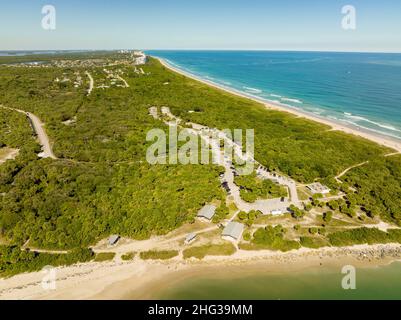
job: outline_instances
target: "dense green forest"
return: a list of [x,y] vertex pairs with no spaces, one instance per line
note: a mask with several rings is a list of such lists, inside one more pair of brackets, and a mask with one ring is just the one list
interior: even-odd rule
[[63,254],[38,253],[19,249],[21,247],[13,246],[4,246],[0,245],[0,276],[11,276],[22,272],[33,271],[38,271],[47,266],[51,266],[56,267],[81,262],[86,262],[92,260],[94,256],[93,252],[89,249],[74,249],[71,253]]
[[396,156],[378,158],[363,166],[349,171],[343,180],[358,191],[351,194],[351,197],[347,197],[355,204],[361,206],[364,211],[370,216],[380,216],[385,220],[401,225],[401,155],[394,155]]
[[[3,243],[9,245],[1,256],[8,257],[7,251],[28,241],[29,247],[59,249],[84,248],[113,233],[137,239],[145,239],[152,235],[164,234],[194,219],[195,214],[204,204],[214,200],[224,200],[225,196],[218,178],[221,168],[214,165],[149,165],[146,161],[146,134],[149,129],[158,128],[167,130],[164,123],[148,115],[150,106],[168,106],[174,114],[185,120],[221,129],[255,129],[256,160],[270,169],[276,169],[301,182],[310,182],[316,179],[329,180],[349,166],[368,160],[368,164],[350,171],[342,179],[356,191],[346,188],[348,208],[360,206],[369,215],[379,215],[398,224],[401,220],[401,156],[382,157],[391,150],[366,140],[330,130],[326,126],[282,112],[268,110],[260,104],[207,86],[167,70],[152,58],[144,68],[145,75],[135,73],[132,66],[118,65],[106,67],[111,70],[122,69],[129,88],[110,87],[106,90],[96,89],[96,83],[107,79],[102,67],[20,67],[0,66],[0,105],[33,112],[45,123],[57,160],[37,158],[40,148],[33,135],[29,123],[23,114],[0,108],[0,147],[6,146],[21,149],[18,158],[0,165],[0,233]],[[235,182],[244,187],[241,195],[249,202],[259,197],[284,194],[280,188],[267,182],[259,183],[250,176],[237,178]],[[254,246],[294,248],[300,244],[284,240],[282,230],[260,229],[252,240]],[[73,79],[77,72],[83,77],[83,85],[75,88],[71,82],[60,83],[54,80],[64,76]],[[95,88],[91,95],[86,95],[88,80],[84,73],[87,69],[95,79]],[[102,52],[89,57],[77,55],[69,58],[121,58]],[[27,59],[13,57],[0,60],[4,63],[23,61]],[[222,209],[222,218],[228,213]],[[42,60],[56,59],[50,56]],[[74,119],[68,125],[64,121]]]
[[279,198],[288,196],[288,193],[285,187],[279,185],[270,180],[265,179],[261,179],[257,177],[255,172],[251,173],[253,174],[248,175],[236,176],[234,180],[235,184],[240,187],[240,195],[243,200],[249,202],[254,202],[258,199]]

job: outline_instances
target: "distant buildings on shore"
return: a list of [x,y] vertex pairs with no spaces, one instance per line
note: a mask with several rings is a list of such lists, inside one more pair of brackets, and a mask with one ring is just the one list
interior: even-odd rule
[[144,52],[140,51],[134,51],[134,65],[136,65],[137,66],[146,64],[147,60],[147,57]]

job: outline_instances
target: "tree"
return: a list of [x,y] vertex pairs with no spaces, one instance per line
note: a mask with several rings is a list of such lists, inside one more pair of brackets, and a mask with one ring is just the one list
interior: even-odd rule
[[304,217],[306,213],[306,212],[300,209],[293,205],[291,205],[290,208],[291,213],[292,217],[298,220]]
[[242,211],[238,213],[238,217],[240,220],[244,220],[248,218],[248,214],[246,212]]
[[328,206],[333,210],[338,210],[339,208],[339,202],[338,204],[337,200],[332,200],[328,202]]
[[311,211],[313,207],[312,204],[309,203],[304,206],[305,210],[309,212],[310,211]]
[[310,227],[312,228],[309,228],[309,233],[314,234],[318,233],[318,228],[314,227]]
[[246,241],[250,241],[251,240],[251,236],[250,232],[244,232],[243,237],[244,240]]
[[332,211],[328,211],[324,213],[323,216],[323,220],[328,223],[330,223],[332,219],[333,213]]

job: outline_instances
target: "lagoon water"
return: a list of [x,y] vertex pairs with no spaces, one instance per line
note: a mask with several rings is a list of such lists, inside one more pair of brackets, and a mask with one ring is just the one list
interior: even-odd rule
[[171,64],[183,70],[205,79],[258,97],[266,100],[280,103],[292,108],[298,108],[342,123],[356,126],[395,138],[401,139],[401,54],[357,53],[299,52],[248,51],[147,51],[148,54],[166,59]]
[[390,265],[378,267],[356,268],[356,290],[344,290],[341,285],[342,280],[344,276],[341,272],[341,268],[329,267],[316,268],[305,271],[276,273],[259,271],[252,273],[231,272],[227,270],[216,271],[215,275],[199,276],[177,282],[158,293],[156,298],[165,299],[198,299],[202,300],[211,299],[275,299],[339,299],[343,300],[354,299],[390,299],[397,300],[401,299],[401,262],[395,262]]

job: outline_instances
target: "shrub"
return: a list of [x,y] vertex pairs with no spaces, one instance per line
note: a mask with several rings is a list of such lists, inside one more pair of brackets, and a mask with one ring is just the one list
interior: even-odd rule
[[132,260],[135,256],[135,252],[128,252],[130,253],[123,254],[121,257],[122,260],[127,261]]
[[297,241],[289,240],[284,239],[284,235],[286,230],[280,225],[274,227],[270,226],[266,226],[265,228],[260,228],[254,232],[253,237],[252,243],[256,245],[256,248],[262,249],[260,248],[276,250],[287,251],[294,249],[298,249],[300,246]]
[[345,246],[359,244],[366,244],[386,243],[391,242],[391,238],[387,233],[380,230],[376,228],[369,228],[364,227],[350,230],[342,231],[335,232],[328,235],[328,238],[331,244],[335,246]]
[[95,258],[94,261],[97,262],[109,261],[114,259],[115,255],[115,253],[113,252],[104,252],[100,253],[97,253]]
[[330,245],[326,239],[324,239],[316,237],[301,237],[300,239],[300,243],[303,247],[312,248],[318,248]]
[[200,246],[192,247],[184,250],[183,252],[183,256],[185,259],[193,257],[199,259],[201,259],[208,255],[221,256],[226,256],[234,254],[236,250],[233,244],[231,243],[226,243],[222,244],[211,244]]
[[177,256],[178,256],[178,251],[174,250],[165,250],[161,251],[151,250],[150,251],[146,251],[140,252],[140,258],[146,260],[150,259],[157,260],[165,260],[173,258]]
[[332,211],[328,211],[324,213],[323,216],[323,220],[328,223],[331,222],[333,214],[333,212]]

